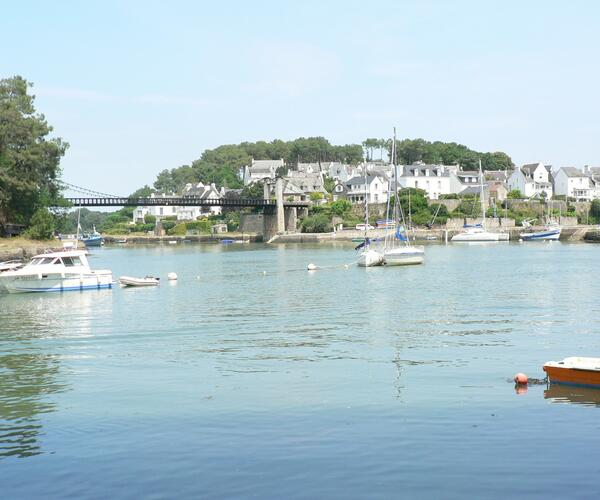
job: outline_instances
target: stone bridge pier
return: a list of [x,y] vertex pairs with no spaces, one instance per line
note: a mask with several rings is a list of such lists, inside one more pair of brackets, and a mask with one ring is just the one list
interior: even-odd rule
[[[269,206],[264,209],[263,218],[263,240],[267,242],[271,241],[275,236],[283,234],[296,232],[297,220],[297,209],[294,207],[284,207],[283,198],[283,179],[277,177],[275,186],[276,206]],[[265,198],[269,198],[267,190],[268,188],[265,184]]]

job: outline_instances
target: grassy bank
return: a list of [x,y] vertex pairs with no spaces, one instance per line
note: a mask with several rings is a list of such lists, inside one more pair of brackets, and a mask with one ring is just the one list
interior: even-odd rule
[[0,238],[0,261],[16,259],[28,258],[36,254],[44,251],[45,249],[56,245],[54,240],[50,240],[42,241],[32,240],[20,237],[13,238]]

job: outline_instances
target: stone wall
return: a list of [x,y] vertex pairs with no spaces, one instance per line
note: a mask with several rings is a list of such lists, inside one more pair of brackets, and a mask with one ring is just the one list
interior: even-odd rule
[[242,213],[240,217],[240,222],[239,231],[246,233],[258,233],[262,234],[263,230],[263,214],[246,214]]
[[[486,227],[490,229],[495,228],[510,228],[515,227],[515,220],[510,218],[486,218]],[[461,218],[449,218],[446,223],[446,228],[455,230],[463,228],[465,223],[465,219]],[[481,218],[466,218],[466,224],[477,224],[481,222]]]
[[453,211],[460,205],[461,201],[462,200],[456,199],[441,199],[439,200],[428,200],[428,205],[430,206],[433,204],[439,204],[443,205],[447,208],[448,212],[452,212]]

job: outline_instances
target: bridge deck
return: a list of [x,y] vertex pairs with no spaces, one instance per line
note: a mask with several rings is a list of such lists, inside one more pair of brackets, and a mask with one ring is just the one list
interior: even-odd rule
[[[129,206],[216,206],[236,208],[248,207],[265,208],[276,207],[276,200],[260,199],[203,199],[191,197],[155,198],[110,197],[103,198],[67,198],[67,200],[75,206],[88,207],[106,207]],[[284,207],[289,208],[308,208],[309,202],[284,202]]]

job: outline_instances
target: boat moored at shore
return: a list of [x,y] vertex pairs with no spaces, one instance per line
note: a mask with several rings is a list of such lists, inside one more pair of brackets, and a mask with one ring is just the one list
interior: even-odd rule
[[10,293],[33,292],[56,292],[95,289],[111,288],[113,283],[112,271],[108,270],[91,270],[84,250],[64,250],[35,255],[28,264],[19,269],[3,272],[0,276],[0,289]]

